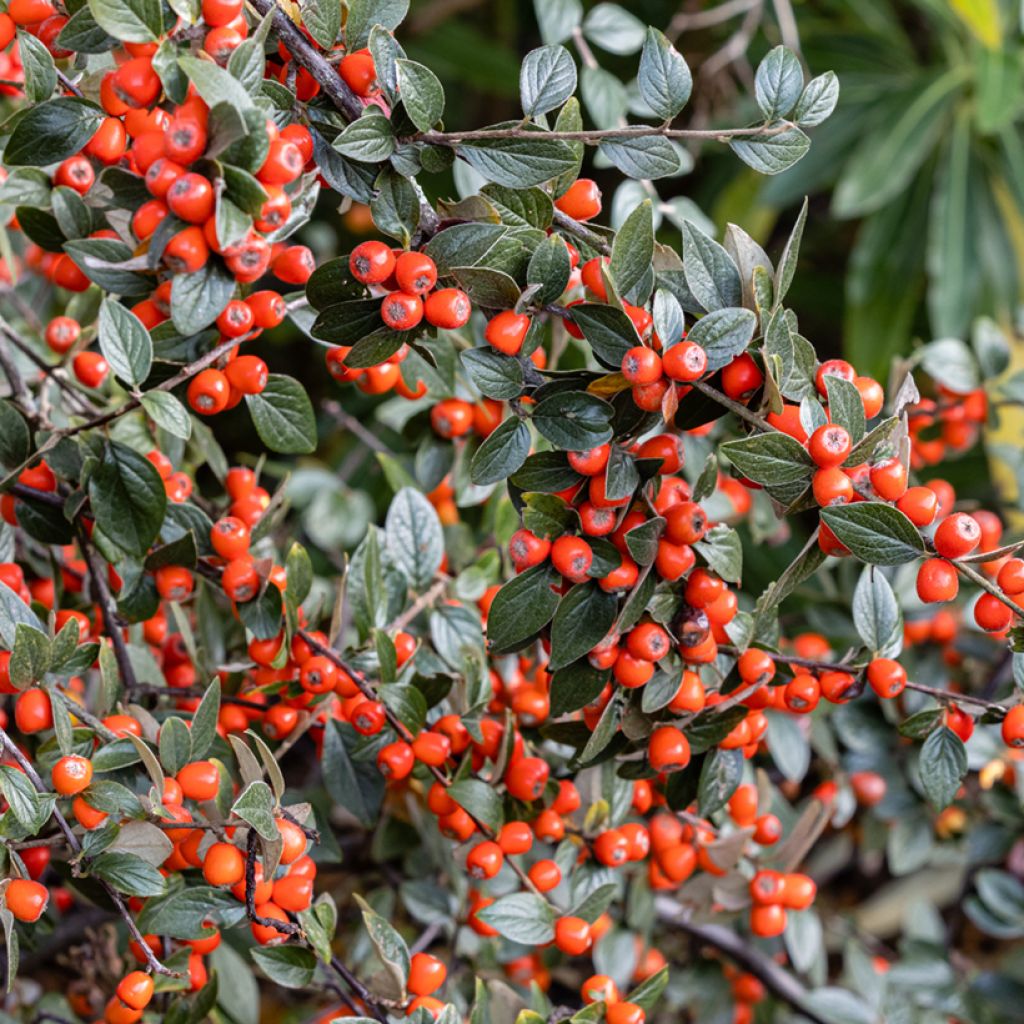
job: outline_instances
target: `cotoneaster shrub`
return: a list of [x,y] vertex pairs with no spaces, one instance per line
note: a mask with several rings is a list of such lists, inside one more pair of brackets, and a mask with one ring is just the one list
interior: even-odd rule
[[[932,861],[961,869],[966,918],[998,940],[1024,934],[1017,754],[1024,741],[1016,626],[1024,569],[998,518],[929,470],[975,443],[989,414],[987,386],[1005,370],[1008,344],[995,323],[981,321],[972,341],[936,341],[883,385],[842,360],[819,361],[787,300],[807,211],[772,256],[734,224],[719,243],[687,220],[678,232],[653,182],[682,169],[680,141],[725,143],[754,170],[772,175],[798,161],[838,98],[834,75],[807,80],[795,54],[775,47],[756,69],[756,124],[696,132],[675,125],[692,89],[689,67],[664,36],[613,5],[538,4],[545,44],[522,61],[522,120],[465,130],[445,123],[442,83],[401,49],[402,0],[204,2],[11,0],[0,19],[10,115],[3,125],[4,279],[0,356],[9,394],[1,404],[0,727],[0,907],[12,1016],[23,1021],[251,1021],[282,1018],[277,985],[305,1018],[491,1024],[673,1021],[995,1021],[1014,1001],[1014,966],[950,956],[935,908],[904,906],[879,942],[837,885],[818,913],[817,888],[852,843],[864,874],[921,877]],[[376,455],[394,498],[347,557],[315,518],[290,515],[289,457],[311,455],[338,415]],[[380,236],[320,265],[295,237],[323,190],[368,206]],[[308,336],[308,352],[343,387],[321,415],[296,376],[268,372],[256,339],[288,318]],[[616,232],[603,225],[602,193],[583,169],[590,148],[641,189]],[[218,415],[244,403],[251,419],[245,453],[231,465],[217,442]],[[624,86],[601,67],[592,47],[640,58],[628,126]],[[344,412],[354,386],[380,403],[369,424]]]

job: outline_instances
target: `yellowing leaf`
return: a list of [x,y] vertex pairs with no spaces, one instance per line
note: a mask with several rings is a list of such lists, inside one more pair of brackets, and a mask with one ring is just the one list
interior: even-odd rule
[[1002,29],[997,0],[950,0],[950,7],[963,23],[978,40],[989,49],[999,49],[1002,44]]
[[612,373],[593,381],[587,388],[589,393],[600,396],[612,396],[632,386],[621,373]]

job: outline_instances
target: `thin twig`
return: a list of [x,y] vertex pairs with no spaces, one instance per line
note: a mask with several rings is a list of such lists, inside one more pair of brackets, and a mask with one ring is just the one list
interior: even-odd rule
[[717,949],[746,971],[758,978],[773,995],[785,1002],[813,1024],[833,1024],[830,1020],[821,1016],[808,1005],[806,991],[800,982],[768,956],[749,945],[731,929],[716,925],[707,925],[694,923],[685,909],[669,897],[658,897],[655,903],[658,916],[700,941]]
[[91,581],[106,632],[110,637],[122,682],[130,690],[136,688],[138,683],[121,627],[118,622],[116,603],[107,583],[106,566],[102,564],[84,529],[79,527],[79,544],[89,569]]
[[417,136],[417,141],[454,148],[467,142],[484,142],[494,140],[538,139],[584,143],[588,145],[597,145],[610,140],[624,140],[657,136],[677,140],[727,140],[737,138],[768,138],[785,133],[795,127],[791,122],[783,121],[772,124],[741,128],[705,129],[675,129],[660,125],[630,125],[609,129],[565,130],[538,131],[520,127],[484,129],[445,132],[429,131]]
[[774,427],[759,415],[753,412],[741,403],[732,399],[705,382],[700,380],[692,382],[691,386],[718,404],[728,409],[736,415],[767,433],[775,432],[777,428]]

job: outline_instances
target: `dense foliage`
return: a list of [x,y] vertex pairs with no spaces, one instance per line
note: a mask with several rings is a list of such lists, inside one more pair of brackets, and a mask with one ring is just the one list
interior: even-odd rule
[[[772,254],[735,223],[721,233],[675,188],[701,146],[787,189],[817,156],[811,137],[841,101],[835,73],[808,74],[794,49],[772,44],[752,72],[744,123],[678,124],[698,83],[669,37],[616,4],[537,0],[540,45],[521,60],[518,117],[475,129],[449,123],[441,78],[402,48],[406,0],[250,0],[10,0],[0,18],[3,165],[0,315],[0,558],[0,908],[8,995],[0,1021],[221,1022],[298,1019],[459,1024],[641,1024],[645,1021],[994,1022],[1018,1012],[1024,969],[1007,941],[1024,936],[1021,787],[1024,564],[996,512],[939,476],[1023,390],[1011,373],[1005,302],[950,299],[944,263],[928,307],[943,336],[902,361],[821,359],[790,305],[810,209],[805,201]],[[951,148],[935,224],[951,201],[950,176],[997,132],[1011,169],[1017,132],[995,97],[969,123],[955,106],[963,74],[926,88],[928,111],[902,93],[853,95],[880,130],[919,132],[916,168],[851,154],[834,200],[841,213],[891,217],[936,145]],[[321,232],[339,204],[348,229],[372,235],[331,258]],[[591,174],[618,182],[609,205]],[[935,15],[954,36],[966,19]]]

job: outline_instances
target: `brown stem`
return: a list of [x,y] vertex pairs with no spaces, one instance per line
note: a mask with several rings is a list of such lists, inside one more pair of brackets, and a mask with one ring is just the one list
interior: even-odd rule
[[656,901],[658,916],[674,925],[694,938],[718,950],[739,966],[759,979],[770,992],[796,1010],[803,1017],[814,1024],[832,1024],[829,1020],[819,1015],[807,1004],[807,993],[799,981],[763,953],[749,945],[731,929],[716,925],[697,924],[690,920],[688,912],[671,898],[659,897]]
[[137,687],[138,683],[121,627],[118,622],[116,604],[108,585],[105,571],[106,567],[101,562],[84,529],[79,527],[79,544],[89,569],[92,586],[99,606],[105,630],[112,642],[120,676],[125,687],[130,690]]
[[777,430],[761,416],[753,412],[741,403],[732,399],[705,382],[699,380],[692,383],[692,387],[717,403],[766,433],[773,432]]
[[795,127],[789,122],[780,122],[775,124],[746,128],[724,129],[674,129],[663,126],[632,125],[619,128],[570,131],[548,131],[540,132],[521,127],[470,130],[462,132],[444,132],[430,131],[418,136],[419,140],[430,144],[454,147],[467,142],[512,139],[538,139],[574,142],[596,145],[608,140],[642,138],[657,136],[673,139],[686,140],[704,139],[713,140],[727,140],[733,138],[764,138],[776,136]]

